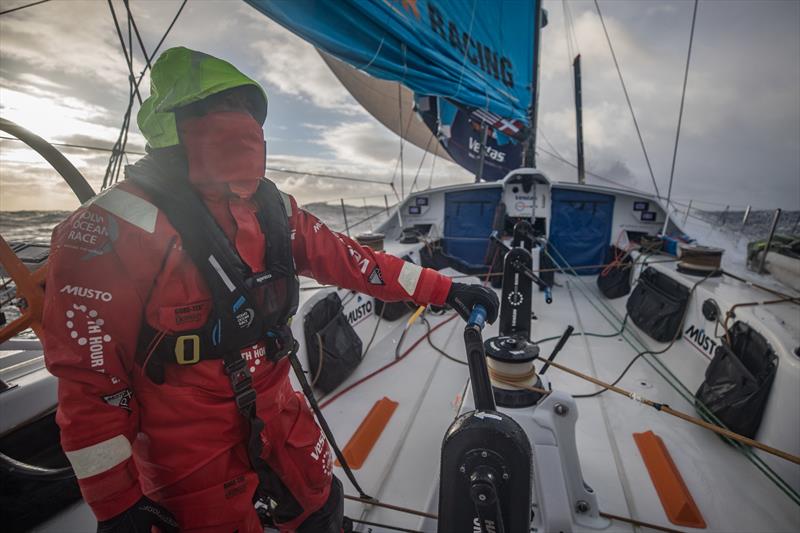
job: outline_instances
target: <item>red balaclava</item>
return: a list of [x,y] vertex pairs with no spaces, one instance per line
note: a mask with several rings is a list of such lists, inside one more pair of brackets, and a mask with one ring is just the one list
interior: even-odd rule
[[248,201],[258,187],[260,179],[264,176],[266,151],[262,127],[249,113],[240,111],[215,111],[199,117],[187,118],[179,122],[179,130],[188,162],[188,180],[198,189],[212,213],[230,239],[234,242],[238,252],[255,273],[264,269],[265,242],[252,203]]

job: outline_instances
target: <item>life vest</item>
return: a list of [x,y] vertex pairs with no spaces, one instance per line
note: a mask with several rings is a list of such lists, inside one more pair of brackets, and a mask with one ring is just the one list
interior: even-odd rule
[[298,307],[299,286],[294,265],[287,208],[275,184],[264,177],[252,198],[258,207],[257,216],[262,232],[266,237],[265,272],[253,272],[243,261],[198,194],[185,179],[169,179],[155,159],[148,156],[126,169],[127,178],[145,191],[153,204],[165,214],[182,239],[182,247],[188,254],[206,282],[212,298],[212,308],[207,322],[199,328],[166,335],[145,323],[140,331],[136,362],[145,367],[149,377],[158,383],[163,382],[165,364],[192,365],[204,360],[224,359],[246,347],[267,341],[267,356],[276,359],[282,355],[281,351],[291,344],[290,322]]

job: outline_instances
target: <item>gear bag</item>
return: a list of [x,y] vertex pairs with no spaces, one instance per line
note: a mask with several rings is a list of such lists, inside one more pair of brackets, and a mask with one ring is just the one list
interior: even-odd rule
[[337,292],[331,292],[323,299],[315,304],[304,317],[304,328],[311,379],[311,384],[327,394],[344,381],[354,370],[362,360],[362,341],[345,317],[341,300]]
[[705,378],[695,395],[697,402],[703,404],[732,431],[754,439],[759,427],[777,369],[778,357],[762,335],[744,323],[737,321],[729,331],[731,345],[724,341],[717,348],[713,359],[706,370]]
[[613,299],[621,297],[628,294],[631,289],[631,278],[633,262],[629,253],[620,250],[614,246],[611,246],[607,258],[614,258],[611,264],[600,273],[597,278],[597,284],[600,291],[606,298]]
[[649,266],[640,276],[637,284],[626,303],[626,309],[633,323],[655,340],[661,342],[669,342],[676,338],[680,331],[689,297],[689,289],[666,274],[660,272]]

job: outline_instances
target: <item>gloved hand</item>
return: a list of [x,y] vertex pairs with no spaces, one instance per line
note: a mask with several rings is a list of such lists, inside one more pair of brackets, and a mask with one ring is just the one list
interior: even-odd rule
[[98,522],[97,533],[151,533],[153,526],[162,533],[178,533],[178,525],[173,515],[163,507],[143,495],[132,507],[122,513],[110,519]]
[[468,321],[472,310],[475,305],[482,305],[486,310],[488,323],[493,323],[498,316],[499,302],[497,295],[492,289],[476,284],[466,284],[453,282],[447,297],[446,303],[456,310],[465,321]]

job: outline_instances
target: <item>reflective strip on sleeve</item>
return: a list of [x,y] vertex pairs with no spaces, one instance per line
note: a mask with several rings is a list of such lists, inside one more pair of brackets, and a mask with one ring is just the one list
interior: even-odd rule
[[293,215],[293,211],[290,196],[282,191],[279,191],[282,200],[286,211],[287,217],[291,217]]
[[118,435],[110,439],[75,451],[64,451],[72,466],[78,479],[84,479],[107,471],[121,463],[131,456],[131,446],[127,438],[123,435]]
[[410,262],[404,262],[403,266],[398,276],[397,280],[401,287],[406,291],[409,296],[413,296],[416,290],[422,271],[422,267]]
[[154,233],[158,212],[157,208],[149,202],[135,195],[121,189],[114,187],[88,201],[85,205],[96,205],[106,210],[129,223],[136,226],[149,233]]

